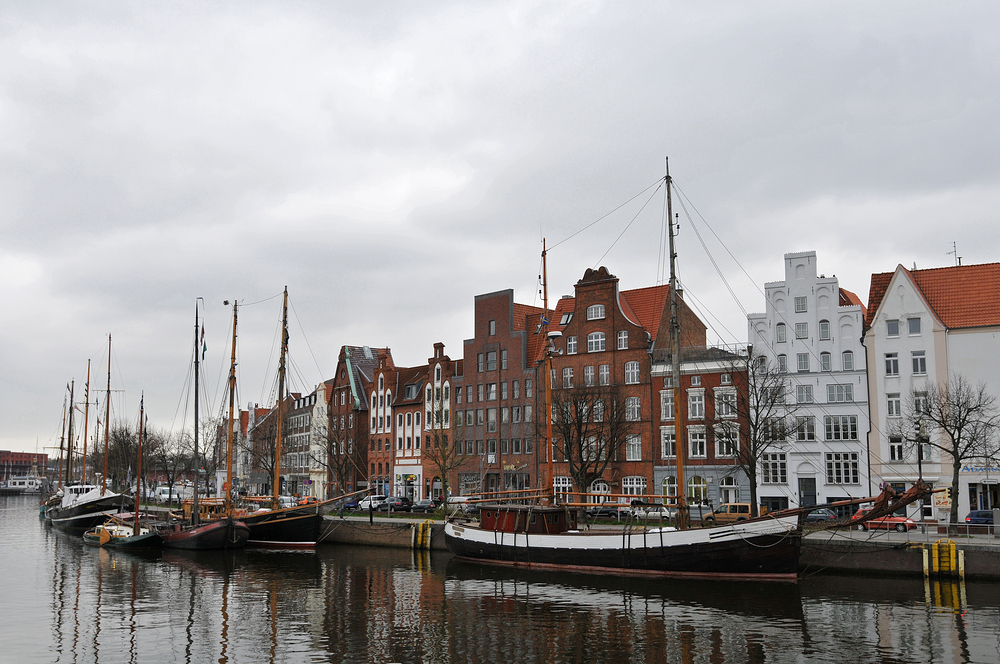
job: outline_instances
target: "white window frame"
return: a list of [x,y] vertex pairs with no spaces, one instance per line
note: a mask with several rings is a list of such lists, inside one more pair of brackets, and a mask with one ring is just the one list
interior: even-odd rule
[[630,361],[625,363],[624,368],[624,380],[625,384],[640,384],[640,363],[637,361]]
[[660,444],[661,458],[668,459],[676,458],[676,449],[675,426],[662,426],[660,429]]
[[626,461],[642,461],[641,446],[641,435],[637,434],[629,434],[626,436],[625,447],[625,451]]
[[587,320],[600,320],[605,318],[605,306],[602,304],[589,305],[586,311],[587,316]]
[[606,336],[604,332],[596,331],[588,334],[587,339],[587,353],[600,352],[604,352],[606,349]]
[[578,345],[576,336],[568,336],[566,344],[566,351],[568,355],[572,355],[577,354]]
[[617,332],[617,350],[624,350],[628,349],[628,331],[621,330]]
[[688,428],[688,459],[702,459],[707,458],[707,431],[705,426],[692,426]]

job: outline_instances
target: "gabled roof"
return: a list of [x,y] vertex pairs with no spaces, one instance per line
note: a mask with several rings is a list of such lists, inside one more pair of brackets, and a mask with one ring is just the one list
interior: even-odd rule
[[920,270],[908,270],[900,264],[894,272],[872,274],[865,327],[870,327],[894,274],[898,272],[908,278],[927,303],[929,307],[947,329],[953,329],[989,326],[1000,326],[1000,263],[960,266]]
[[[527,325],[526,321],[532,319],[538,322],[544,312],[543,308],[527,305],[514,303],[513,308],[511,326],[513,331],[525,330]],[[532,325],[528,330],[529,332],[533,331],[534,327]]]
[[864,304],[856,294],[840,287],[839,292],[839,306],[861,306],[862,318],[867,318],[867,310]]
[[[665,306],[669,298],[669,284],[628,290],[619,292],[619,302],[625,315],[646,329],[652,338],[656,338]],[[564,297],[557,303],[555,311],[551,319],[551,329],[561,330],[565,326],[560,324],[562,316],[567,313],[573,313],[575,306],[575,297]]]

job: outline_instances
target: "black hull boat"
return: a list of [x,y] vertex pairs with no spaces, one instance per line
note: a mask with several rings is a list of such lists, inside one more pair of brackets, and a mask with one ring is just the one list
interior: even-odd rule
[[61,531],[73,534],[80,534],[104,522],[114,515],[132,509],[133,502],[130,497],[112,492],[102,492],[100,487],[93,485],[72,485],[66,487],[62,496],[57,493],[48,503],[45,510],[45,519],[54,527]]
[[314,548],[319,538],[322,518],[314,504],[307,507],[292,508],[270,511],[261,511],[242,516],[241,521],[247,525],[250,531],[248,545],[255,546],[281,548]]
[[200,524],[196,526],[184,525],[180,523],[170,524],[160,529],[159,533],[165,547],[191,550],[207,550],[240,549],[246,546],[250,531],[246,524],[230,518]]
[[642,529],[578,531],[573,526],[573,513],[565,508],[533,506],[491,506],[482,508],[482,524],[478,526],[447,523],[445,527],[446,546],[453,554],[465,559],[520,567],[570,569],[583,572],[641,574],[696,578],[722,578],[790,581],[796,579],[801,538],[797,515],[743,521],[729,526],[680,530],[669,527]]

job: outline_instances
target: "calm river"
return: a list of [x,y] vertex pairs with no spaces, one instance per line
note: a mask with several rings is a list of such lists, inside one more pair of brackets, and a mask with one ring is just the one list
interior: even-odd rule
[[793,584],[690,582],[517,571],[456,562],[447,555],[412,554],[408,551],[321,546],[315,553],[248,551],[207,555],[168,551],[144,557],[84,547],[81,540],[47,529],[37,518],[37,498],[0,496],[0,581],[0,663],[141,663],[367,662],[572,663],[693,662],[985,662],[1000,662],[1000,584],[927,584],[919,580],[886,580],[814,576]]

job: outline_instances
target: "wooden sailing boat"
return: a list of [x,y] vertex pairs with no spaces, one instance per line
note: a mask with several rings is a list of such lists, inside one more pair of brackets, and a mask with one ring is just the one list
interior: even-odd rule
[[[160,534],[166,547],[197,550],[242,548],[246,545],[250,529],[243,523],[234,518],[232,500],[232,464],[233,452],[232,427],[235,393],[236,340],[238,313],[238,305],[234,301],[233,315],[232,359],[229,380],[230,406],[227,445],[227,456],[226,495],[222,504],[223,512],[218,518],[202,523],[196,488],[195,486],[194,506],[188,523],[170,523],[161,529]],[[198,455],[197,443],[199,426],[198,413],[199,333],[199,317],[196,303],[194,359],[195,369],[195,459]]]
[[245,514],[241,518],[250,529],[249,545],[283,548],[310,548],[315,546],[319,538],[322,521],[320,507],[326,503],[311,503],[305,506],[280,508],[279,499],[285,375],[286,359],[288,340],[287,321],[288,295],[286,286],[283,296],[282,330],[279,365],[278,390],[276,413],[276,431],[272,503],[270,509],[262,509]]
[[109,520],[86,531],[83,536],[84,543],[93,546],[101,546],[110,548],[131,549],[160,548],[163,540],[157,530],[140,521],[140,498],[137,491],[142,487],[142,451],[145,425],[144,406],[144,397],[140,403],[140,414],[138,440],[137,481],[137,490],[135,498],[135,509],[131,523],[118,516],[113,516]]
[[[68,459],[66,469],[66,485],[47,504],[45,512],[46,520],[59,530],[79,534],[103,522],[120,511],[131,507],[131,499],[124,495],[108,491],[106,487],[106,472],[101,486],[86,483],[86,464],[85,455],[81,472],[81,483],[69,484],[72,470],[72,435],[70,435]],[[110,402],[111,346],[111,336],[109,333],[108,354],[108,390],[107,397]],[[87,400],[89,403],[89,362],[88,364]],[[87,433],[85,426],[84,435],[85,450]],[[73,407],[71,395],[70,412]],[[71,415],[70,420],[71,429],[73,419]]]

